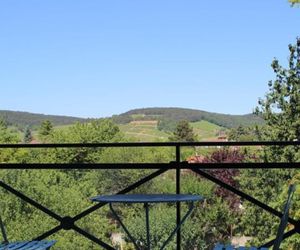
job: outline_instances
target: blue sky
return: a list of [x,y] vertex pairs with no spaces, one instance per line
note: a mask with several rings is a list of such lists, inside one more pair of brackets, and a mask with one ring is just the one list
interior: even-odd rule
[[223,113],[242,114],[251,112],[256,105],[259,97],[263,97],[267,90],[267,82],[275,77],[269,65],[276,56],[283,64],[287,63],[288,52],[287,45],[294,42],[300,34],[300,8],[291,8],[286,0],[221,1],[177,0],[96,0],[51,0],[46,1],[34,0],[11,0],[0,2],[0,109],[24,111],[85,117],[103,117],[121,113],[133,108],[150,107],[185,107]]

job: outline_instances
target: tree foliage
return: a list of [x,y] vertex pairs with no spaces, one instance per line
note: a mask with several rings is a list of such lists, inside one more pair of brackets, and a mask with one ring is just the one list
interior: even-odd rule
[[256,125],[257,126],[251,127],[247,127],[239,126],[236,128],[231,128],[228,134],[228,139],[231,141],[260,141],[262,138],[262,134],[264,130],[264,128],[265,127]]
[[[275,58],[271,65],[276,76],[274,80],[269,82],[269,90],[264,99],[259,99],[259,106],[256,112],[266,120],[266,126],[262,134],[262,139],[273,141],[291,141],[300,139],[300,39],[298,38],[295,45],[289,45],[289,63],[287,68],[280,65],[278,60]],[[241,172],[240,181],[240,185],[245,192],[250,194],[259,200],[274,207],[279,202],[278,197],[284,193],[286,198],[285,186],[293,177],[299,173],[299,170],[283,169],[262,169],[260,170],[245,170]],[[243,223],[245,231],[248,235],[254,236],[255,243],[261,243],[274,236],[276,232],[276,228],[274,225],[274,217],[255,206],[249,203],[245,202],[245,210],[243,218]],[[261,152],[260,157],[262,161],[271,162],[278,162],[282,161],[287,162],[300,161],[300,156],[299,147],[283,147],[273,146],[271,147],[265,147]]]
[[300,38],[298,38],[295,45],[289,45],[289,64],[287,69],[280,65],[278,60],[275,58],[271,65],[276,76],[275,81],[269,81],[269,90],[264,99],[259,99],[259,108],[257,108],[257,113],[261,115],[265,120],[267,126],[271,129],[266,130],[268,138],[275,140],[284,140],[289,141],[296,140],[300,140]]
[[18,142],[19,139],[17,134],[13,133],[10,129],[8,129],[6,122],[2,120],[0,120],[0,143],[14,143]]
[[190,125],[188,121],[184,120],[178,122],[175,130],[170,138],[171,141],[176,141],[191,142],[195,141],[196,137],[193,131],[193,129]]
[[[245,154],[238,150],[234,150],[229,148],[224,148],[219,150],[214,151],[211,155],[205,157],[203,162],[210,163],[238,163],[245,162],[246,158]],[[240,172],[238,169],[213,169],[208,171],[209,173],[220,180],[236,188],[239,186],[237,178]],[[227,201],[230,207],[237,211],[240,201],[239,197],[230,192],[224,188],[218,187],[215,192],[219,197],[221,197]]]
[[160,120],[159,121],[157,127],[159,130],[167,132],[174,132],[176,128],[177,123],[176,122],[176,121],[168,119],[162,119]]
[[23,142],[25,143],[29,143],[31,142],[33,138],[32,135],[31,130],[28,125],[25,129],[24,133]]
[[4,119],[0,117],[0,128],[1,128],[4,129],[2,128],[6,129],[8,126],[7,121]]
[[42,122],[38,131],[38,135],[39,139],[41,139],[43,141],[47,140],[47,136],[48,138],[53,132],[53,125],[50,120],[46,120]]
[[0,117],[3,117],[9,125],[13,125],[17,127],[21,130],[23,130],[26,126],[30,126],[31,128],[35,128],[39,126],[43,121],[48,120],[55,125],[67,125],[72,124],[76,122],[87,122],[90,120],[82,118],[66,116],[50,115],[38,114],[26,112],[14,111],[0,110]]

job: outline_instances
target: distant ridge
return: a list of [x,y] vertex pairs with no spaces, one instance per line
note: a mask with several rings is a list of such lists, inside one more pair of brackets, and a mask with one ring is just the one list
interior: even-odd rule
[[113,117],[114,121],[118,123],[127,123],[136,119],[143,120],[149,120],[153,119],[162,120],[168,120],[173,121],[186,120],[192,122],[203,120],[210,122],[223,127],[229,128],[238,127],[239,125],[246,126],[259,125],[264,123],[264,120],[256,115],[252,114],[238,115],[233,115],[216,113],[199,110],[182,108],[172,107],[167,108],[161,107],[155,107],[153,108],[148,108],[134,109],[119,115]]
[[[257,124],[259,125],[264,123],[264,120],[253,114],[237,115],[233,115],[216,113],[193,109],[166,107],[155,107],[153,108],[146,108],[134,109],[121,114],[112,116],[113,121],[119,124],[125,124],[135,120],[155,120],[176,122],[180,120],[185,120],[193,122],[204,120],[223,127],[228,128],[238,127],[240,125],[245,126],[249,126]],[[0,110],[0,118],[6,120],[9,125],[12,125],[22,129],[27,126],[35,127],[40,125],[45,120],[50,120],[54,126],[67,125],[77,122],[87,122],[95,118],[88,119],[70,116],[50,115],[26,112],[16,111]]]
[[68,116],[50,115],[41,114],[28,112],[16,111],[0,110],[0,119],[4,119],[9,125],[12,125],[17,127],[21,129],[27,126],[33,127],[38,126],[45,120],[48,120],[52,122],[55,126],[71,124],[77,122],[84,122],[89,120],[87,119],[81,118]]

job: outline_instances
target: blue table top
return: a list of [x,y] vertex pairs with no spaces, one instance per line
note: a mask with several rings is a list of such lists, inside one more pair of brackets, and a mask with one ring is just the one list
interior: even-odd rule
[[118,195],[110,195],[98,196],[91,198],[92,201],[97,202],[119,203],[164,203],[179,202],[183,202],[200,201],[205,199],[201,196],[199,195],[177,194],[120,194]]

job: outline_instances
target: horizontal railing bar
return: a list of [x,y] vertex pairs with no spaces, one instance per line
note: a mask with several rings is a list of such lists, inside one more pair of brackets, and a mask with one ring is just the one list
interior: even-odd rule
[[86,148],[101,147],[174,147],[179,146],[183,147],[188,146],[300,146],[300,141],[247,141],[243,142],[239,141],[230,141],[218,142],[204,141],[202,142],[137,142],[115,143],[59,143],[51,144],[47,143],[35,144],[0,144],[0,148],[73,148],[82,147]]
[[300,162],[296,162],[292,163],[288,162],[257,163],[194,163],[182,162],[180,163],[172,162],[170,163],[0,163],[0,169],[46,169],[79,169],[83,170],[102,169],[163,169],[188,169],[193,168],[198,169],[269,169],[284,168],[289,169],[300,168]]

